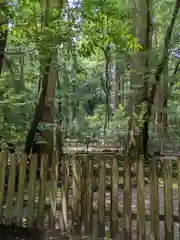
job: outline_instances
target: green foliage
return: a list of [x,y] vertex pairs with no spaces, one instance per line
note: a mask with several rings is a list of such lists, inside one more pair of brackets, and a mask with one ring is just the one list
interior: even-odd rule
[[[91,116],[85,116],[81,118],[80,123],[78,126],[75,122],[72,128],[73,136],[74,137],[81,139],[79,140],[95,139],[93,140],[103,141],[103,137],[105,115],[104,114],[105,110],[105,106],[103,103],[102,105],[98,105],[96,109],[94,110],[94,114]],[[108,125],[108,137],[112,139],[116,142],[120,142],[121,139],[126,135],[127,131],[127,126],[128,118],[125,114],[124,108],[123,108],[121,104],[114,113],[112,118]]]

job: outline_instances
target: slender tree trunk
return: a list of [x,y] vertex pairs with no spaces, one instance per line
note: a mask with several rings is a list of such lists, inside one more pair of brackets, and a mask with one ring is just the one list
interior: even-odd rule
[[154,115],[155,114],[154,118],[155,122],[155,131],[158,137],[160,138],[161,134],[161,115],[163,102],[162,101],[163,90],[162,81],[158,84],[157,88],[156,97],[155,96],[154,107],[155,111]]
[[119,101],[122,106],[125,107],[125,101],[124,94],[125,96],[124,89],[125,91],[124,84],[124,76],[122,75],[123,76],[119,76],[118,80],[119,86],[120,91],[118,92],[120,92]]
[[[1,15],[1,12],[0,13],[0,74],[1,76],[3,66],[3,62],[5,50],[7,41],[8,31],[8,20],[3,18]],[[4,0],[3,0],[1,1],[0,2],[0,8],[3,13],[4,11],[4,14],[7,10],[7,6]]]
[[119,60],[117,60],[113,61],[112,59],[112,69],[111,73],[112,77],[112,95],[111,93],[112,99],[112,104],[114,112],[118,107],[120,102],[119,94],[120,95],[120,67],[117,61]]
[[167,99],[165,99],[166,94],[167,96],[168,86],[168,61],[165,65],[164,70],[162,75],[162,79],[160,83],[157,88],[156,101],[156,131],[159,138],[159,139],[163,139],[162,138],[165,132],[167,125],[167,112],[165,112],[167,107]]
[[[167,99],[165,99],[166,94],[167,96],[168,88],[168,63],[166,63],[166,64],[163,75],[163,92],[162,105],[163,112],[162,113],[162,132],[163,130],[162,134],[164,135],[165,134],[166,136],[167,130],[168,120],[167,105],[168,101],[167,103]],[[163,103],[164,101],[164,105]]]
[[105,50],[104,49],[105,63],[105,76],[104,83],[105,101],[105,112],[104,129],[104,145],[106,145],[108,140],[107,138],[108,130],[108,126],[110,118],[111,110],[110,102],[111,84],[110,68],[110,64],[111,58],[110,60],[109,44]]

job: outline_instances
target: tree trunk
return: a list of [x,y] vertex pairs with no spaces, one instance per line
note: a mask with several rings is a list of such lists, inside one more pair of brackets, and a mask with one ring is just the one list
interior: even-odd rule
[[53,131],[53,125],[55,117],[56,111],[55,100],[56,102],[56,82],[57,76],[55,66],[51,63],[50,69],[48,77],[48,81],[46,95],[42,114],[40,120],[42,123],[48,126],[49,124],[49,128],[47,130],[43,130],[41,135],[43,138],[47,143],[48,144],[42,145],[42,152],[47,152],[49,156],[49,160],[52,159],[52,155],[54,146]]
[[125,102],[124,93],[125,95],[124,90],[124,76],[119,76],[118,80],[119,86],[120,92],[119,90],[120,94],[119,98],[119,102],[124,108],[125,106]]
[[105,76],[104,83],[105,101],[105,112],[104,129],[104,145],[106,145],[108,141],[108,125],[110,120],[111,108],[110,103],[111,85],[110,67],[110,60],[111,62],[110,55],[110,49],[109,44],[104,51],[105,61]]
[[[164,71],[164,68],[168,60],[169,56],[169,51],[168,51],[171,38],[173,29],[176,19],[177,18],[180,6],[180,1],[176,0],[176,2],[172,16],[172,18],[170,24],[167,29],[164,40],[162,56],[160,63],[157,65],[155,75],[155,81],[152,86],[150,93],[148,97],[144,93],[143,89],[137,92],[137,96],[141,95],[141,98],[139,98],[135,105],[133,109],[137,116],[140,112],[139,110],[138,104],[144,102],[146,106],[144,113],[144,122],[142,126],[143,127],[139,129],[139,133],[135,134],[136,120],[134,116],[132,115],[129,121],[129,127],[128,140],[127,145],[125,151],[129,153],[136,144],[138,145],[137,141],[142,142],[144,146],[143,147],[143,152],[145,156],[145,160],[146,158],[147,147],[148,137],[148,123],[150,119],[152,112],[152,106],[154,102],[155,96],[157,91],[157,87],[160,82],[162,72]],[[149,46],[152,33],[151,35],[150,26],[151,26],[149,17],[147,17],[150,16],[150,9],[151,9],[148,1],[146,1],[146,8],[139,8],[138,11],[140,14],[143,9],[142,17],[144,13],[148,15],[146,17],[141,18],[141,22],[145,23],[146,27],[140,27],[142,28],[138,31],[145,29],[146,29],[146,38],[142,35],[142,40],[147,39],[146,44],[144,50],[145,48],[147,53],[149,51],[150,45]],[[148,70],[145,75],[144,82],[144,86],[146,90],[147,87],[147,76]],[[139,4],[141,5],[136,5],[142,7],[143,5]],[[149,21],[146,22],[145,19]],[[143,137],[143,142],[142,139],[142,135]],[[145,3],[144,0],[143,3]],[[146,61],[148,60],[147,58]]]
[[[149,89],[149,53],[152,46],[151,11],[150,1],[135,0],[133,8],[134,14],[131,15],[135,17],[133,20],[135,33],[136,37],[140,44],[142,49],[134,53],[133,60],[133,70],[131,74],[131,81],[132,85],[133,95],[128,108],[129,112],[132,116],[129,125],[129,129],[128,138],[130,142],[128,146],[132,145],[132,142],[134,142],[134,146],[139,146],[139,150],[137,150],[142,152],[141,153],[136,151],[138,155],[139,154],[143,153],[145,158],[147,158],[148,152],[148,123],[147,118],[145,113],[143,118],[144,123],[140,126],[137,125],[137,119],[134,118],[134,112],[138,117],[141,112],[141,105],[147,102]],[[136,133],[136,137],[134,136],[132,139],[132,132],[140,131],[141,128],[142,130],[140,135]],[[138,138],[142,145],[144,146],[140,146],[140,143],[137,142]]]
[[120,101],[119,95],[120,91],[120,67],[116,59],[114,62],[112,59],[112,69],[111,73],[112,77],[112,106],[114,111],[118,108]]
[[158,121],[160,126],[160,130],[159,135],[160,138],[165,137],[166,137],[165,135],[167,131],[167,99],[165,99],[168,91],[168,62],[167,62],[164,69],[162,77],[162,81],[160,85],[161,87],[161,92],[160,107],[161,107],[159,115],[159,121]]
[[[3,62],[5,51],[7,41],[8,31],[8,21],[7,19],[3,19],[1,15],[0,17],[0,74],[1,76],[3,66]],[[0,3],[0,7],[1,11],[5,13],[7,10],[7,6],[4,0],[2,0]]]
[[163,96],[163,81],[162,81],[158,84],[157,89],[157,90],[154,103],[154,109],[155,109],[154,113],[155,117],[154,115],[155,125],[155,131],[157,135],[160,139],[161,135],[161,132],[162,134],[161,129],[162,131],[161,126],[162,128],[161,123],[161,115],[163,114],[161,114],[163,106],[163,98],[162,100]]
[[[55,61],[54,52],[54,51],[48,52],[51,50],[47,50],[49,56],[46,56],[46,58],[45,65],[46,63],[42,84],[42,88],[37,106],[35,111],[35,115],[26,139],[25,150],[26,153],[29,154],[31,150],[33,143],[34,138],[37,130],[38,124],[41,122],[46,125],[51,125],[50,129],[41,131],[41,135],[47,143],[48,144],[42,145],[41,146],[41,152],[47,152],[50,160],[52,156],[53,146],[54,141],[53,136],[55,136],[53,133],[53,127],[54,119],[56,111],[55,107],[56,87],[57,73],[54,65],[53,64],[54,59]],[[41,2],[42,10],[43,8],[45,14],[43,16],[44,26],[48,27],[49,17],[53,9],[54,5],[54,4],[58,4],[56,0],[50,2],[50,0],[45,0]],[[62,1],[59,6],[62,7]],[[44,51],[43,54],[47,54]],[[44,70],[44,66],[40,66],[43,68]],[[49,43],[46,44],[49,45]]]
[[46,66],[44,75],[43,77],[42,90],[40,94],[39,100],[35,110],[35,114],[29,130],[28,134],[26,138],[25,147],[25,152],[28,156],[29,155],[33,144],[33,142],[37,128],[38,124],[39,123],[43,113],[43,109],[44,107],[47,90],[48,82],[48,78],[50,66],[50,62],[51,60],[50,58]]

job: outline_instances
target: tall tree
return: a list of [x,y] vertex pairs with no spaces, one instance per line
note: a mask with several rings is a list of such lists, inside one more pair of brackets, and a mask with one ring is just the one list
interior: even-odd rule
[[[152,21],[151,10],[151,0],[147,1],[135,0],[137,1],[133,1],[132,9],[133,13],[133,19],[134,27],[133,25],[135,35],[141,47],[139,50],[134,53],[132,67],[133,65],[131,77],[131,81],[133,93],[132,100],[131,98],[129,109],[129,113],[132,114],[129,124],[129,131],[128,141],[132,141],[130,131],[137,131],[139,127],[136,126],[136,121],[135,114],[140,115],[142,104],[147,104],[148,99],[149,75],[150,68],[149,61],[149,54],[151,53],[152,43],[152,29],[151,25]],[[141,151],[143,151],[144,157],[147,158],[148,130],[148,122],[146,118],[146,114],[145,112],[143,119],[144,122],[142,128],[142,133],[141,137],[144,139],[141,139],[144,145],[137,143],[135,144],[140,144],[139,149]],[[127,143],[130,144],[132,143]]]
[[5,51],[7,41],[8,29],[8,13],[7,15],[8,11],[8,7],[5,1],[3,0],[0,3],[0,75],[1,75],[3,64],[3,62]]
[[[152,106],[154,102],[157,89],[159,83],[161,79],[161,75],[168,60],[169,56],[169,47],[173,29],[179,11],[180,5],[180,0],[176,0],[170,24],[167,29],[164,39],[162,54],[160,61],[156,68],[154,76],[154,82],[151,87],[150,94],[148,94],[148,77],[149,73],[148,66],[148,55],[150,48],[151,26],[150,15],[151,17],[150,10],[150,5],[151,1],[147,1],[140,4],[142,1],[136,2],[137,13],[141,13],[136,18],[144,24],[143,27],[139,25],[138,32],[140,39],[144,41],[141,42],[143,52],[138,53],[137,60],[138,65],[135,69],[140,66],[140,71],[137,72],[142,74],[137,78],[144,82],[142,87],[136,92],[134,96],[134,100],[135,104],[132,109],[135,114],[130,117],[129,124],[128,143],[125,152],[130,152],[135,145],[137,151],[144,154],[145,159],[147,158],[148,150],[148,124],[151,117],[152,111]],[[137,125],[137,121],[134,115],[140,115],[139,108],[140,103],[144,103],[143,116],[143,124],[141,124],[138,133],[137,133],[136,129]],[[139,64],[139,61],[142,61],[142,64]],[[137,145],[140,147],[138,151]]]
[[[44,36],[45,40],[49,41],[51,42],[44,42],[45,46],[42,45],[43,50],[40,52],[41,56],[39,57],[43,57],[41,69],[43,69],[42,85],[38,103],[36,108],[34,117],[26,139],[25,150],[26,153],[29,154],[31,150],[36,131],[40,122],[46,125],[51,126],[48,130],[43,130],[41,135],[44,139],[46,143],[45,146],[41,145],[41,151],[46,151],[49,155],[49,159],[51,159],[53,149],[53,145],[54,141],[52,128],[54,120],[55,114],[55,106],[56,90],[56,86],[57,74],[55,65],[57,53],[56,47],[57,43],[54,45],[53,33],[49,39],[48,35]],[[42,20],[43,18],[42,26],[45,30],[45,34],[49,33],[48,29],[52,23],[54,7],[54,5],[60,14],[63,7],[63,0],[59,4],[59,8],[57,8],[57,0],[52,1],[48,0],[41,2],[42,12]],[[56,18],[60,17],[58,15]]]

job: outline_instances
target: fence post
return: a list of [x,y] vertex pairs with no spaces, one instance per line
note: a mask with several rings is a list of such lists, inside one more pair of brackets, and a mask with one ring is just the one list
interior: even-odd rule
[[58,170],[58,158],[56,152],[54,151],[52,159],[52,163],[51,176],[51,181],[50,198],[50,207],[49,222],[49,226],[52,230],[54,228],[55,230],[56,216],[56,202],[57,198],[56,196],[57,190],[57,186]]
[[72,194],[73,192],[72,201],[72,229],[73,239],[80,239],[81,233],[81,223],[80,218],[81,210],[80,206],[81,200],[81,163],[79,157],[78,159],[78,155],[77,155],[73,157],[72,162],[72,168],[73,172],[72,181]]
[[145,206],[144,185],[144,157],[142,156],[138,156],[139,159],[137,159],[137,239],[141,240],[145,239]]
[[166,158],[165,157],[163,167],[164,165],[164,195],[165,219],[165,239],[168,240],[173,240],[174,236],[173,238],[173,202],[172,195],[173,197],[172,180],[172,168],[171,159],[168,159]]
[[21,158],[20,156],[19,172],[18,185],[18,189],[17,206],[17,225],[21,226],[22,224],[23,212],[24,196],[25,179],[26,173],[27,156],[28,155],[22,154]]
[[8,182],[8,188],[7,197],[6,220],[6,224],[11,225],[12,223],[13,206],[14,192],[15,182],[16,172],[17,158],[16,154],[12,154],[11,156],[9,173]]
[[159,238],[159,193],[158,184],[157,167],[157,160],[158,159],[154,158],[151,160],[150,167],[150,209],[151,231],[153,239],[158,240]]
[[43,154],[41,157],[40,175],[40,187],[39,198],[38,215],[38,223],[41,229],[45,228],[44,227],[44,219],[45,215],[44,211],[45,207],[46,189],[47,172],[47,166],[48,160],[47,155]]
[[8,160],[8,152],[3,152],[5,151],[1,152],[0,157],[0,223],[2,223],[3,213],[3,209],[4,197],[4,193],[5,179],[5,175],[7,174],[6,172],[6,168]]
[[86,180],[87,180],[86,178],[88,170],[87,167],[87,160],[88,156],[87,158],[88,152],[87,154],[83,154],[82,159],[82,169],[81,186],[81,222],[84,222],[85,220],[87,206],[86,204],[87,200],[86,202],[87,194],[87,185]]
[[124,201],[123,205],[124,209],[124,239],[131,240],[132,228],[132,220],[131,199],[131,159],[129,155],[125,154],[124,159]]
[[92,234],[92,225],[93,203],[92,185],[93,171],[93,155],[89,155],[88,153],[87,157],[87,161],[86,166],[87,164],[86,181],[86,189],[87,193],[86,198],[86,205],[87,209],[86,210],[85,227],[85,234],[86,232],[87,236],[91,236]]
[[179,210],[178,208],[179,212],[179,238],[180,236],[180,158],[177,159],[178,169],[178,204]]
[[33,226],[33,222],[34,206],[35,193],[36,183],[36,178],[37,162],[37,155],[34,154],[30,162],[30,173],[29,177],[28,192],[28,200],[27,204],[28,214],[27,216],[28,226],[31,227]]
[[111,171],[112,169],[111,176],[111,183],[112,187],[111,198],[111,233],[111,238],[113,239],[117,239],[118,233],[118,186],[119,182],[118,167],[118,160],[119,160],[118,156],[119,155],[115,156],[111,159]]
[[68,199],[69,181],[69,175],[70,159],[70,155],[66,154],[62,157],[62,183],[61,200],[61,206],[60,223],[60,227],[62,232],[66,231],[67,230],[68,218]]
[[105,198],[106,180],[106,175],[104,159],[102,157],[99,161],[99,178],[98,195],[98,237],[103,238],[105,237]]

